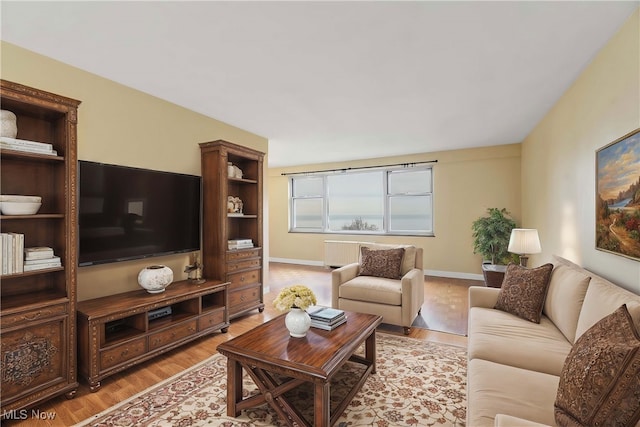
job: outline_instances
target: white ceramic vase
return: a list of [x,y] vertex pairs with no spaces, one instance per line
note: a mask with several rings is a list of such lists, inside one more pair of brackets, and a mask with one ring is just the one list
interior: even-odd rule
[[3,137],[15,138],[17,134],[17,120],[16,116],[13,112],[6,110],[0,110],[0,136]]
[[139,285],[150,293],[159,293],[164,292],[166,287],[173,282],[173,271],[169,268],[163,265],[153,265],[145,268],[140,271],[138,277],[138,281]]
[[301,338],[306,336],[306,334],[310,327],[311,323],[311,318],[307,312],[299,308],[292,308],[285,317],[285,324],[290,333],[291,337]]

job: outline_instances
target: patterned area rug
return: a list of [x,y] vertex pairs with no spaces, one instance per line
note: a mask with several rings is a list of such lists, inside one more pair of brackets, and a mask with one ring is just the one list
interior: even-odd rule
[[[335,425],[340,427],[353,426],[464,426],[466,414],[466,351],[462,348],[391,335],[377,333],[377,372],[369,377]],[[226,427],[279,426],[287,425],[278,419],[276,413],[267,405],[244,411],[238,419],[226,416],[226,358],[218,353],[199,364],[77,425],[78,426],[222,426]],[[359,365],[348,362],[331,384],[332,398],[348,391]],[[290,397],[298,407],[309,408],[304,415],[312,418],[313,392],[301,386],[293,391]],[[244,395],[254,394],[257,388],[246,373],[244,379]]]

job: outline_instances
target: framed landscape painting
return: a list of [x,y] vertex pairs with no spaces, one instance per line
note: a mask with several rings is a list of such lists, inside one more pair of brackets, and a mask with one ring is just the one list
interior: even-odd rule
[[640,262],[640,128],[607,145],[596,152],[596,249],[610,252],[636,260]]

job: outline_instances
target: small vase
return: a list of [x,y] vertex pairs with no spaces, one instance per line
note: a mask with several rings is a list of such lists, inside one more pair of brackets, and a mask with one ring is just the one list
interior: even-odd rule
[[291,337],[301,338],[306,336],[306,334],[309,329],[311,324],[311,320],[309,314],[305,311],[301,309],[297,308],[292,308],[285,317],[285,324],[290,333]]
[[13,112],[6,110],[0,110],[0,136],[4,137],[15,138],[17,134],[17,120],[16,116]]
[[166,287],[173,282],[173,271],[169,268],[163,265],[152,265],[141,270],[138,276],[138,281],[139,285],[150,293],[159,293],[164,292]]

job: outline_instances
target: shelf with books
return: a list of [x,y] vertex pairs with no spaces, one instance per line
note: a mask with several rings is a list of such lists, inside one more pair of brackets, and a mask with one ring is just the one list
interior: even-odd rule
[[[18,374],[21,378],[3,376],[0,386],[2,390],[1,407],[2,412],[32,407],[52,397],[62,394],[72,398],[77,389],[75,308],[76,304],[76,249],[77,203],[76,192],[77,170],[77,110],[80,102],[66,97],[4,80],[0,80],[2,109],[10,111],[16,116],[17,133],[6,135],[0,141],[0,196],[39,196],[42,204],[33,215],[0,215],[0,226],[2,233],[18,233],[24,235],[24,247],[49,246],[60,259],[34,271],[15,271],[2,275],[0,309],[2,360],[28,350],[33,356]],[[55,353],[41,351],[42,341],[56,349]]]
[[[229,315],[232,319],[248,313],[256,309],[261,313],[264,309],[263,286],[262,281],[263,256],[261,251],[263,236],[263,191],[262,186],[264,153],[222,140],[200,143],[203,181],[203,274],[205,278],[217,279],[230,282],[229,289]],[[238,198],[242,206],[229,212],[229,202],[238,202]],[[239,239],[252,243],[245,245],[240,245],[233,242]],[[234,169],[234,173],[229,172],[230,165]]]

